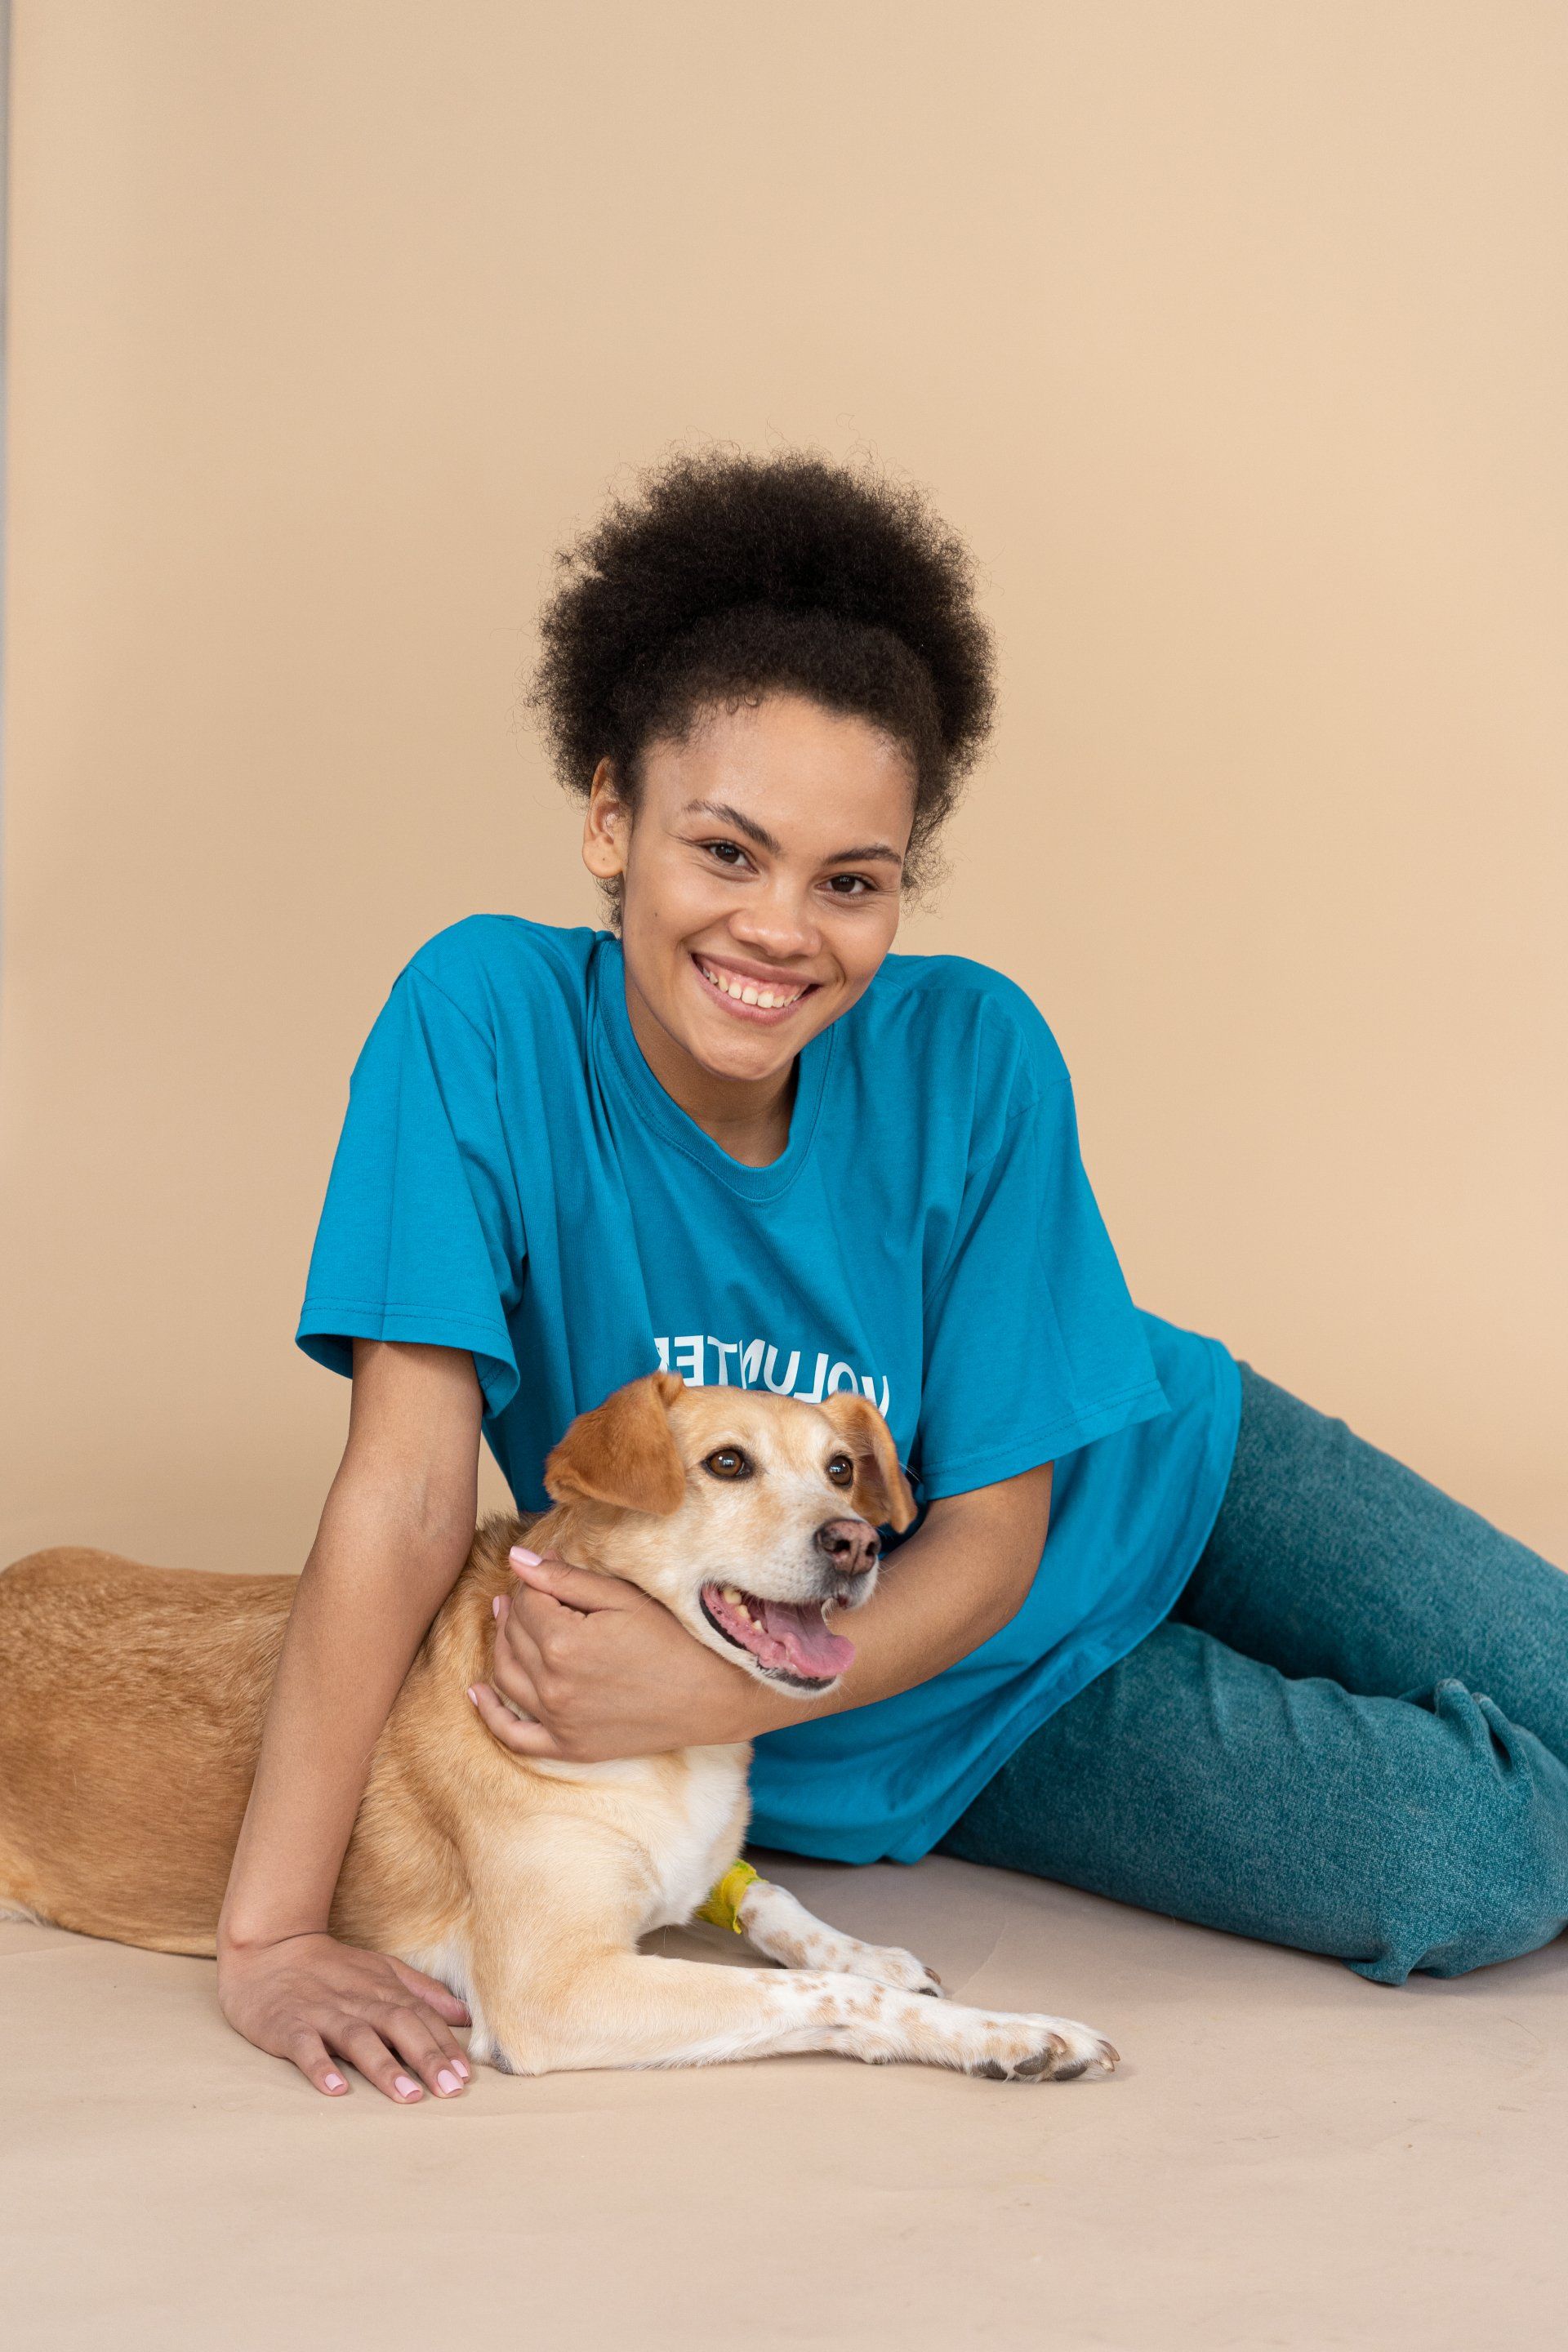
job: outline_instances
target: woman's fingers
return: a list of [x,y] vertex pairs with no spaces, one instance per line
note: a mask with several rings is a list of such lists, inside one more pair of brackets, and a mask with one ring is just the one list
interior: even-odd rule
[[[400,1981],[450,2024],[465,2026],[471,2024],[470,2013],[463,2000],[437,1980],[395,1956],[388,1955],[389,1964]],[[465,2070],[468,2064],[460,2051],[456,2052]]]
[[284,2053],[319,2091],[329,2096],[340,2096],[346,2094],[349,2085],[318,2033],[302,2031],[294,2036]]
[[543,1721],[547,1713],[541,1697],[542,1667],[521,1664],[515,1653],[499,1642],[492,1658],[489,1687],[522,1718],[529,1721]]
[[500,1744],[519,1756],[534,1756],[562,1759],[563,1751],[552,1735],[539,1722],[524,1722],[512,1713],[489,1683],[479,1683],[469,1687],[468,1695],[484,1724]]
[[405,2008],[394,2009],[380,2028],[384,2038],[391,2038],[428,2084],[441,2095],[451,2095],[453,2087],[463,2087],[472,2071],[449,2026],[420,2000],[411,1999]]
[[437,2021],[433,2021],[429,2012],[411,2002],[405,2008],[391,2010],[381,2021],[379,2029],[382,2038],[391,2043],[411,2074],[416,2075],[437,2097],[458,2096],[465,2085],[456,2062],[460,2055]]
[[401,2105],[414,2104],[425,2095],[421,2084],[411,2075],[400,2057],[388,2046],[377,2031],[363,2020],[350,2020],[333,2033],[333,2041],[342,2055],[351,2063],[364,2078],[394,2103]]
[[[494,1666],[497,1684],[529,1712],[535,1711],[533,1703],[544,1666],[543,1655],[526,1607],[514,1606],[509,1597],[501,1601],[494,1649]],[[518,1601],[533,1602],[539,1596],[519,1593]],[[574,1622],[569,1612],[556,1610],[555,1614]],[[524,1687],[525,1682],[535,1686],[531,1689]]]
[[540,1555],[519,1546],[509,1554],[513,1574],[533,1590],[549,1595],[563,1605],[581,1613],[636,1606],[645,1596],[618,1578],[570,1565],[551,1554]]
[[351,2063],[384,2095],[401,2105],[416,2103],[427,2088],[440,2097],[457,2096],[470,2080],[472,2066],[455,2038],[455,2026],[471,2022],[466,2005],[435,1979],[393,1956],[345,1946],[323,1934],[284,1937],[278,1943],[220,1958],[220,2001],[226,2017],[258,2046],[294,2063],[320,2093],[338,2097],[349,2087],[338,2061]]

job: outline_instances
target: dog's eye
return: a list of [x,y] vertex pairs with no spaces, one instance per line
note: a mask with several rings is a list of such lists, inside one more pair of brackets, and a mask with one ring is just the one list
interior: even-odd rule
[[752,1475],[752,1464],[743,1452],[735,1447],[723,1447],[717,1450],[705,1458],[704,1465],[711,1475],[721,1479],[738,1479]]
[[826,1466],[828,1478],[837,1486],[848,1486],[854,1483],[854,1464],[849,1456],[840,1454],[831,1458]]

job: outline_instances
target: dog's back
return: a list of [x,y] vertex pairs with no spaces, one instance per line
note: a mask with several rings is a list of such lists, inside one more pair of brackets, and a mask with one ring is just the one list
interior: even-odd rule
[[26,1910],[82,1932],[173,1951],[212,1953],[215,1927],[254,1773],[263,1716],[297,1580],[158,1569],[84,1547],[63,1547],[30,1555],[0,1574],[0,1907]]

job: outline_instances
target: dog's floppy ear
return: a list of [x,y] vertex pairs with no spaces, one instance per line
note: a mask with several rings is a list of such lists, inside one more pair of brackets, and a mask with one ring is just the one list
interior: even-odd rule
[[544,1486],[554,1502],[584,1499],[666,1517],[679,1508],[686,1495],[685,1468],[669,1423],[668,1409],[686,1385],[679,1376],[662,1370],[622,1387],[600,1406],[578,1416],[545,1460]]
[[917,1516],[913,1496],[900,1469],[891,1434],[881,1413],[863,1395],[844,1391],[824,1398],[819,1408],[853,1448],[857,1476],[850,1499],[860,1515],[876,1526],[889,1525],[901,1534]]

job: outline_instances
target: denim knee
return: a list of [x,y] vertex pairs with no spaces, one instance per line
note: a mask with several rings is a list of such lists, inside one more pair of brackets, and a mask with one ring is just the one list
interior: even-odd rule
[[1398,1985],[1412,1972],[1452,1977],[1539,1948],[1554,1938],[1568,1921],[1568,1770],[1532,1734],[1511,1723],[1490,1700],[1452,1679],[1411,1698],[1433,1716],[1445,1737],[1431,1744],[1377,1857],[1371,1913],[1375,1948],[1371,1957],[1346,1963],[1371,1981]]

